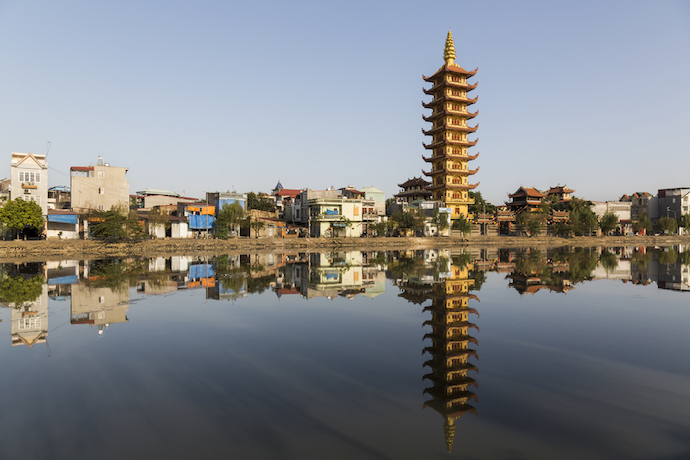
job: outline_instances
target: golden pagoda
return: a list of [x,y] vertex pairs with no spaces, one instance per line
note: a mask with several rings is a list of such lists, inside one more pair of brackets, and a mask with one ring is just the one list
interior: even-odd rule
[[424,403],[424,407],[430,407],[437,411],[444,419],[444,434],[448,452],[451,452],[455,433],[455,420],[469,412],[477,414],[476,409],[468,403],[470,399],[477,401],[477,396],[468,387],[477,385],[476,381],[467,375],[469,371],[477,371],[476,367],[467,361],[471,355],[477,358],[477,352],[469,347],[469,343],[477,344],[477,340],[469,335],[469,329],[478,327],[469,321],[469,314],[479,314],[475,309],[469,307],[469,300],[473,299],[478,300],[476,296],[469,293],[469,289],[474,285],[474,280],[469,278],[469,263],[456,263],[450,262],[450,276],[443,281],[434,285],[432,304],[423,310],[432,312],[432,319],[425,322],[425,326],[431,325],[432,331],[423,337],[431,340],[431,345],[423,350],[432,356],[424,365],[430,367],[430,372],[423,377],[434,384],[423,392],[430,395],[432,399]]
[[468,191],[477,187],[480,184],[469,184],[469,177],[477,172],[479,168],[472,170],[468,169],[468,162],[477,158],[478,154],[470,155],[467,150],[477,144],[478,138],[471,142],[467,136],[477,130],[478,125],[469,127],[467,121],[477,116],[478,112],[471,113],[467,108],[477,101],[478,97],[470,99],[467,94],[476,88],[477,83],[468,84],[467,79],[473,77],[478,70],[466,71],[455,63],[455,50],[452,35],[449,31],[447,36],[444,53],[445,64],[430,77],[422,78],[433,85],[430,89],[423,89],[424,93],[433,97],[431,102],[422,104],[426,108],[432,109],[431,116],[423,116],[424,120],[432,123],[431,129],[421,131],[426,135],[431,136],[431,144],[423,144],[426,149],[431,150],[431,158],[423,157],[424,161],[431,163],[431,172],[422,171],[425,175],[431,177],[432,183],[428,188],[433,194],[433,199],[442,202],[444,206],[451,209],[451,219],[457,219],[462,215],[469,219],[468,205],[473,204],[475,199],[469,197]]

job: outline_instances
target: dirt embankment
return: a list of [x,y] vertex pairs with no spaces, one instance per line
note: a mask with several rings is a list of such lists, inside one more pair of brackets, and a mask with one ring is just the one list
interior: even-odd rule
[[272,238],[216,240],[212,239],[166,239],[125,242],[107,242],[91,240],[4,241],[0,241],[0,261],[78,259],[89,259],[107,257],[163,257],[177,255],[210,255],[223,253],[280,252],[330,250],[399,250],[428,248],[517,247],[557,247],[566,246],[575,247],[666,246],[690,243],[690,236],[585,237],[562,238],[558,237],[526,237],[474,236],[467,238],[452,237],[424,238],[405,237],[401,238],[304,238],[292,239]]

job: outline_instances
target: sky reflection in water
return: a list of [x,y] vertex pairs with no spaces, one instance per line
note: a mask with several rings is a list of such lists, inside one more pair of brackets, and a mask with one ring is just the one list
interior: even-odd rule
[[[1,458],[370,458],[374,459],[433,458],[641,458],[678,459],[690,456],[690,338],[690,293],[658,287],[683,288],[683,260],[668,265],[622,253],[616,268],[596,266],[590,277],[567,284],[568,275],[554,275],[557,255],[509,252],[481,255],[502,272],[486,272],[486,280],[467,303],[480,314],[468,316],[481,330],[469,329],[479,359],[468,359],[480,371],[467,373],[479,386],[464,389],[477,395],[477,416],[469,413],[457,418],[451,455],[447,451],[443,416],[423,403],[434,399],[423,391],[431,386],[424,348],[432,345],[429,309],[440,286],[477,274],[477,270],[454,273],[453,269],[478,258],[429,250],[421,253],[383,255],[351,253],[246,259],[228,257],[206,264],[192,258],[186,261],[102,262],[68,262],[4,267],[4,279],[17,274],[28,280],[38,273],[48,280],[34,302],[11,297],[25,309],[0,308],[0,361],[4,369],[0,392]],[[30,330],[42,313],[47,336]]]

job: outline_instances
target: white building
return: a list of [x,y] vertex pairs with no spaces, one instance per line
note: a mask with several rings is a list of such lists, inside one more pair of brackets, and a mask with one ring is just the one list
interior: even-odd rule
[[17,198],[21,198],[26,201],[33,201],[40,205],[43,216],[47,216],[48,180],[46,155],[42,154],[22,153],[12,152],[11,157],[11,173],[9,191],[9,200],[13,200]]

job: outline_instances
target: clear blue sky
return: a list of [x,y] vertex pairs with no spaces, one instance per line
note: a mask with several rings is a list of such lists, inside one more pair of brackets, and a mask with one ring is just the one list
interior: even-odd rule
[[561,183],[577,190],[575,195],[594,200],[615,200],[624,193],[690,185],[690,1],[586,1],[465,1],[443,2],[407,1],[290,2],[280,1],[68,1],[0,0],[0,159],[0,176],[8,176],[11,151],[44,153],[50,140],[49,185],[69,185],[69,166],[94,164],[99,154],[113,165],[129,167],[130,192],[147,188],[161,188],[200,197],[203,190],[270,191],[279,179],[286,188],[364,187],[373,185],[392,195],[398,191],[397,184],[429,167],[421,160],[425,112],[422,74],[431,75],[441,66],[446,32],[453,30],[458,64],[469,70],[478,68],[478,132],[478,191],[498,205],[521,185],[543,189]]

